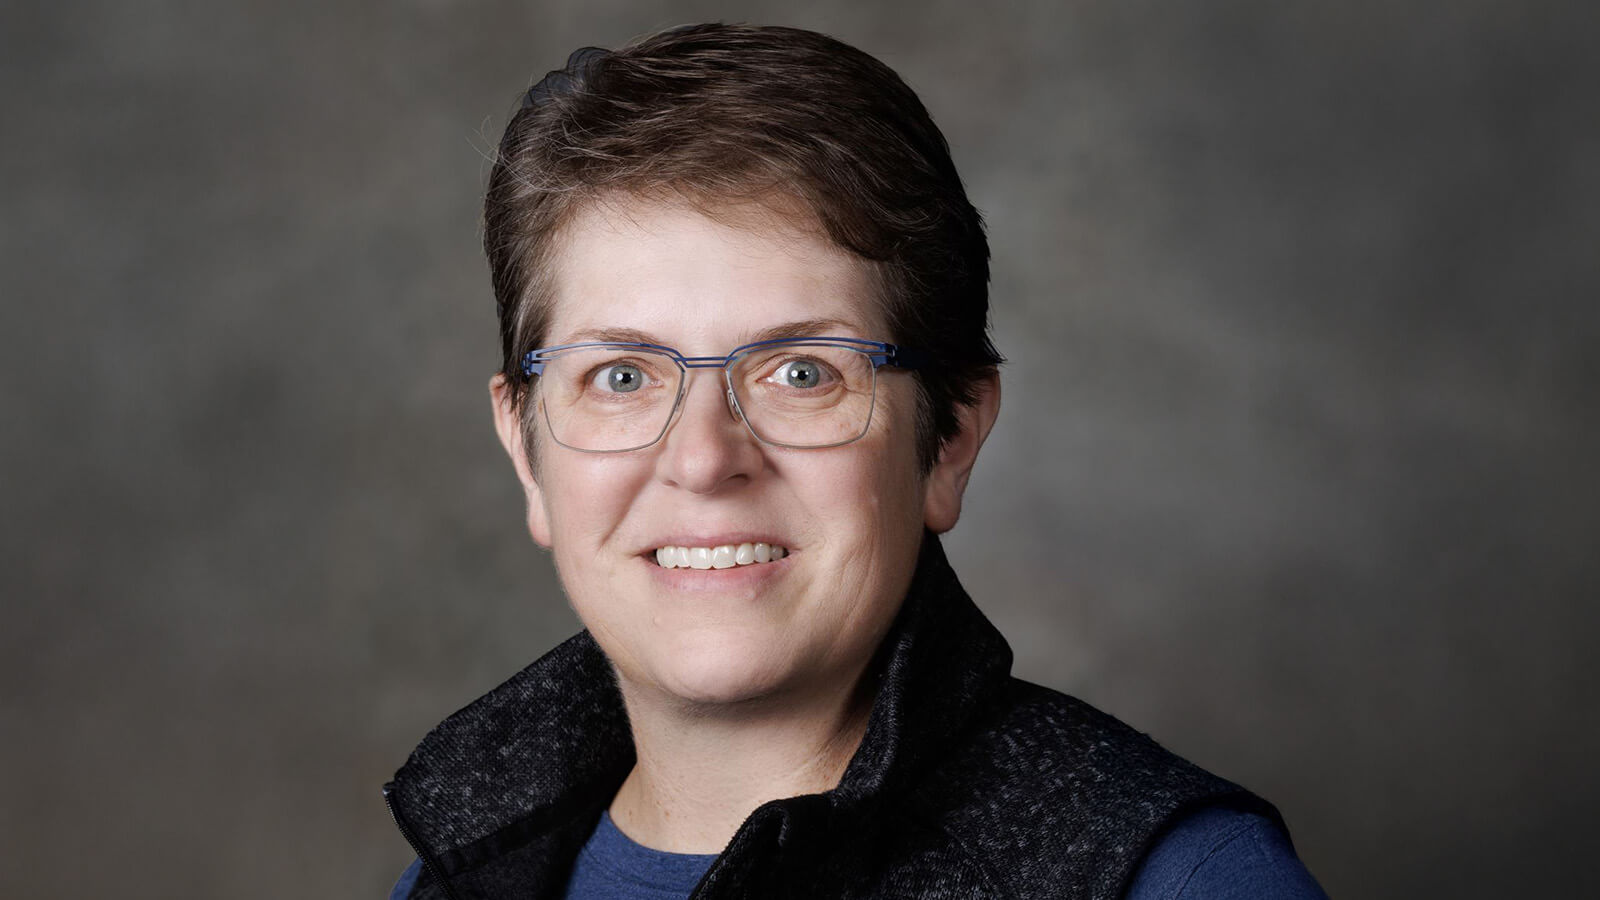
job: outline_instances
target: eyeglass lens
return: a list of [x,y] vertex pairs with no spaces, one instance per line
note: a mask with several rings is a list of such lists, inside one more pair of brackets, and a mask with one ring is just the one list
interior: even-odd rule
[[[554,440],[573,449],[604,452],[635,449],[652,444],[665,433],[684,387],[686,370],[670,355],[637,347],[588,346],[561,351],[548,358],[538,384],[540,401]],[[875,392],[875,371],[869,356],[853,348],[815,343],[760,347],[741,355],[729,366],[727,377],[748,426],[764,442],[793,447],[827,447],[860,439],[870,422]]]

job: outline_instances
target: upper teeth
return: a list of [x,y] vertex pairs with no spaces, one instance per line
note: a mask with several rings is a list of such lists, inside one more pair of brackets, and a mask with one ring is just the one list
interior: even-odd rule
[[705,547],[663,546],[656,551],[656,559],[659,565],[666,568],[720,569],[766,562],[782,559],[788,552],[782,547],[759,542],[755,543],[728,544]]

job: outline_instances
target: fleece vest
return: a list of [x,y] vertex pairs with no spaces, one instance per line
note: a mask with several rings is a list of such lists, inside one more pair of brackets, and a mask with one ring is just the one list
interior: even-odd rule
[[[722,898],[1117,898],[1149,847],[1171,823],[1198,807],[1225,804],[1265,815],[1283,827],[1272,805],[1168,752],[1144,734],[1070,696],[1011,676],[1012,650],[961,587],[934,535],[926,533],[911,587],[867,672],[877,691],[864,737],[836,789],[770,801],[752,811],[697,886],[695,900]],[[396,823],[424,865],[412,900],[535,900],[559,898],[577,854],[633,765],[635,751],[613,669],[587,630],[565,642],[431,731],[383,790]]]

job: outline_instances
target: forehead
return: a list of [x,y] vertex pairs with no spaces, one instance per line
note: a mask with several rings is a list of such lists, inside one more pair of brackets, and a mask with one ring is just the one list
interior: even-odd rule
[[710,215],[687,203],[628,198],[585,204],[568,223],[553,259],[553,300],[547,344],[589,339],[596,333],[620,330],[640,332],[692,355],[720,354],[756,335],[788,322],[831,320],[841,335],[885,339],[871,265],[833,244],[817,231],[766,207],[720,208]]

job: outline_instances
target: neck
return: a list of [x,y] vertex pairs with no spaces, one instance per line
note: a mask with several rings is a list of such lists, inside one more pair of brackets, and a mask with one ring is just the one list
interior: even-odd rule
[[836,787],[863,737],[874,697],[859,671],[847,689],[818,692],[806,697],[762,698],[723,708],[685,707],[623,684],[622,689],[638,759],[613,801],[609,811],[618,828],[638,843],[659,850],[683,853],[720,853],[752,810],[771,800],[827,791]]

